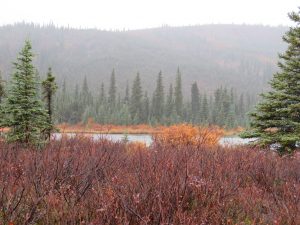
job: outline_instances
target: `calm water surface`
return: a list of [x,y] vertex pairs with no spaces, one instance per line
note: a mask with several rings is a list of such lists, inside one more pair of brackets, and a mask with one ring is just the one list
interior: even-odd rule
[[[129,134],[125,136],[124,134],[89,134],[86,136],[92,136],[93,140],[98,140],[102,138],[109,139],[109,140],[117,142],[118,141],[123,141],[126,137],[129,142],[131,142],[136,141],[145,143],[147,146],[151,145],[152,141],[152,139],[151,135],[145,134],[136,135],[134,134]],[[249,138],[243,139],[239,137],[235,136],[231,137],[222,137],[219,142],[219,144],[223,146],[227,146],[242,145],[250,143],[256,140],[255,138]],[[60,139],[62,135],[63,134],[57,133],[54,134],[54,139]],[[67,135],[71,137],[75,137],[77,135],[74,133],[68,133]]]

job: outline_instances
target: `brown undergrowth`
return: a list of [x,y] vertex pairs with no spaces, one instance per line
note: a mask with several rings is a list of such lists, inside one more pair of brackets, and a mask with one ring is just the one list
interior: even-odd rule
[[153,144],[150,148],[140,144],[113,143],[105,140],[94,142],[87,138],[77,138],[79,137],[52,142],[41,151],[30,149],[25,149],[21,146],[0,143],[0,224],[80,224],[299,224],[300,218],[300,159],[296,157],[280,157],[275,154],[256,149],[239,148],[231,149],[217,147],[191,146],[182,146],[175,151],[173,147]]

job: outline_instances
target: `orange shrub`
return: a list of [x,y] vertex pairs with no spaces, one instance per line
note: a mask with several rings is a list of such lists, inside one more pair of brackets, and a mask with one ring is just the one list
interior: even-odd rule
[[163,128],[160,133],[154,135],[154,141],[158,144],[166,146],[180,147],[183,146],[202,146],[200,145],[209,146],[216,146],[219,140],[223,133],[221,129],[217,127],[197,127],[192,125],[186,124],[181,124]]

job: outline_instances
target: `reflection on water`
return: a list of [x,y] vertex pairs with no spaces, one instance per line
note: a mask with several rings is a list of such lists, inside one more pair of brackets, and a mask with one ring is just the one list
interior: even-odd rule
[[[109,139],[109,140],[117,142],[118,141],[122,141],[126,139],[130,142],[136,141],[145,143],[147,146],[151,145],[152,141],[152,139],[151,135],[145,134],[147,135],[141,134],[142,135],[132,134],[125,135],[123,134],[89,134],[86,136],[91,136],[94,140],[98,140],[102,138]],[[242,145],[250,143],[256,140],[255,138],[249,138],[243,139],[239,137],[222,137],[219,142],[221,146],[227,146]],[[60,139],[62,135],[61,133],[55,133],[53,136],[54,139]],[[77,135],[74,133],[68,133],[67,135],[70,137],[74,137]]]

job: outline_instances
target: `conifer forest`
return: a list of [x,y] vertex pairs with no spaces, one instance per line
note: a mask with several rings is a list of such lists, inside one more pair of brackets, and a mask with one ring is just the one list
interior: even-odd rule
[[132,83],[127,83],[123,94],[118,88],[118,77],[113,69],[108,86],[101,82],[96,93],[90,90],[87,77],[84,77],[80,85],[76,85],[72,88],[68,86],[67,82],[63,82],[56,96],[56,113],[55,118],[57,123],[67,123],[74,124],[82,122],[87,122],[89,118],[93,118],[95,122],[103,124],[129,125],[136,124],[165,125],[169,125],[181,123],[189,123],[197,125],[207,125],[211,124],[218,125],[222,127],[233,128],[239,126],[247,126],[249,123],[247,112],[251,110],[256,101],[256,97],[247,93],[239,93],[231,87],[219,87],[211,93],[200,91],[196,81],[191,86],[189,95],[183,93],[182,88],[182,79],[179,67],[174,77],[174,82],[164,86],[163,78],[163,73],[159,72],[155,77],[157,83],[152,94],[143,89],[144,84],[142,80],[141,75],[137,73]]

